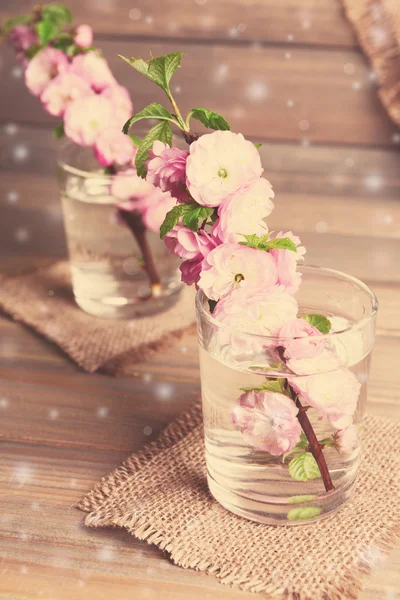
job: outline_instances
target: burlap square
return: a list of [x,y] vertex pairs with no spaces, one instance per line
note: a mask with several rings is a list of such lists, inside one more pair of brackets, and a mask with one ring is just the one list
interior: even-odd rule
[[400,432],[400,422],[369,416],[365,419],[363,435],[365,445],[359,477],[353,497],[338,513],[322,521],[299,527],[276,527],[257,524],[235,516],[224,509],[211,496],[207,489],[201,409],[197,402],[190,410],[169,426],[158,439],[127,459],[124,463],[101,481],[77,506],[88,513],[84,523],[91,527],[117,526],[126,528],[131,534],[166,551],[177,565],[214,574],[222,582],[251,592],[263,592],[268,595],[282,595],[291,600],[344,600],[357,598],[363,576],[382,561],[386,552],[394,546],[399,529],[400,490],[398,441]]
[[127,364],[147,358],[153,352],[165,348],[185,332],[194,327],[195,316],[193,291],[186,287],[182,290],[176,304],[162,312],[149,316],[137,318],[130,321],[120,320],[100,319],[87,314],[76,305],[72,294],[69,267],[66,260],[30,273],[0,279],[0,308],[7,314],[38,332],[59,346],[74,361],[86,371],[93,372],[99,369],[110,374],[117,374],[125,369]]
[[395,123],[400,127],[400,0],[342,0],[346,14],[354,28],[361,46],[367,55],[376,74],[379,87],[379,95],[387,111]]

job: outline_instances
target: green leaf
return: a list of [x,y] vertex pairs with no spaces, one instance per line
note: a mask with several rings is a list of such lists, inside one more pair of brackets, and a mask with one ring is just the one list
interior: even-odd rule
[[294,508],[289,511],[287,515],[287,519],[292,521],[297,520],[311,520],[315,518],[321,514],[323,508],[317,507],[313,507],[302,507]]
[[64,127],[63,123],[59,123],[53,130],[53,134],[56,139],[59,139],[63,137],[64,135]]
[[214,209],[194,204],[185,212],[183,220],[183,224],[191,230],[197,232],[199,228],[199,221],[209,218],[214,213]]
[[331,323],[329,319],[323,315],[317,314],[308,314],[301,317],[306,321],[312,326],[319,330],[323,334],[328,334],[331,328]]
[[162,121],[149,130],[149,131],[142,141],[137,153],[135,161],[138,175],[145,178],[146,173],[145,162],[148,157],[148,151],[153,145],[154,141],[159,140],[170,145],[172,144],[172,133],[170,123],[167,121]]
[[132,141],[135,146],[138,147],[141,145],[142,141],[139,137],[133,134],[128,134]]
[[38,37],[42,45],[46,45],[56,36],[59,31],[58,26],[54,22],[49,19],[45,19],[35,24],[35,30]]
[[149,61],[148,66],[148,76],[165,91],[169,91],[169,83],[173,74],[180,67],[182,52],[175,52],[168,55],[155,58]]
[[261,143],[255,143],[253,144],[257,150],[258,149],[261,147],[262,147],[263,144]]
[[285,389],[284,385],[286,380],[281,378],[279,379],[272,379],[268,380],[259,386],[257,387],[243,387],[239,389],[246,392],[251,391],[267,391],[279,393],[285,393]]
[[238,242],[242,245],[248,246],[254,248],[266,251],[273,249],[282,249],[297,252],[297,248],[294,242],[289,238],[277,238],[273,240],[269,240],[269,235],[259,236],[255,234],[249,235],[243,235],[246,241],[244,242]]
[[147,61],[139,57],[132,57],[132,60],[119,54],[118,56],[139,72],[158,85],[169,94],[169,83],[173,74],[180,66],[182,52],[176,52],[165,56],[161,56]]
[[308,441],[305,437],[305,439],[300,436],[301,441],[297,443],[295,447],[291,450],[282,455],[282,463],[284,463],[287,457],[295,453],[301,452],[305,450],[308,446]]
[[294,504],[306,502],[312,502],[317,497],[314,495],[301,495],[297,496],[293,496],[288,498],[287,501],[289,503]]
[[32,44],[26,51],[26,56],[31,60],[42,48],[41,46],[37,44]]
[[44,18],[50,20],[55,23],[59,25],[68,24],[72,23],[72,15],[70,10],[64,5],[60,3],[50,3],[52,4],[44,5],[42,13]]
[[211,315],[212,314],[217,304],[217,301],[208,299],[208,302]]
[[126,135],[131,125],[132,125],[138,121],[144,119],[155,119],[167,121],[170,121],[178,125],[172,114],[160,104],[154,102],[150,104],[130,118],[124,125],[122,130]]
[[220,115],[207,109],[203,108],[194,108],[189,112],[186,123],[189,126],[190,119],[193,118],[199,121],[208,128],[216,130],[230,130],[230,126],[228,122]]
[[160,231],[160,235],[161,239],[165,237],[178,222],[183,215],[186,209],[187,205],[183,204],[178,204],[169,211],[166,216],[161,226]]
[[7,37],[12,30],[17,26],[23,24],[31,24],[33,19],[32,15],[28,14],[22,14],[15,17],[8,18],[2,25],[1,32],[4,37]]
[[307,481],[321,476],[319,468],[314,458],[311,453],[307,452],[302,452],[294,457],[289,464],[289,473],[294,480],[301,481]]
[[308,444],[308,440],[304,432],[305,431],[301,431],[300,438],[301,442],[306,443],[304,444]]

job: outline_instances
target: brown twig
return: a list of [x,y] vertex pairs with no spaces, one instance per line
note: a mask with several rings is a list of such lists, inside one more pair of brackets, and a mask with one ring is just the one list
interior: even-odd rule
[[152,295],[155,296],[159,295],[161,288],[161,283],[146,236],[146,228],[143,223],[140,215],[134,211],[127,211],[119,208],[119,215],[130,230],[136,240],[141,251],[145,269],[149,277],[151,283]]
[[189,145],[198,139],[200,137],[196,134],[191,132],[183,131],[183,136],[185,140],[188,144]]
[[306,413],[306,407],[303,407],[297,394],[293,388],[288,384],[289,389],[293,400],[299,410],[297,418],[309,443],[309,447],[312,454],[318,465],[325,488],[326,492],[333,490],[334,486],[328,469],[324,455],[322,451],[324,446],[319,443],[311,423]]

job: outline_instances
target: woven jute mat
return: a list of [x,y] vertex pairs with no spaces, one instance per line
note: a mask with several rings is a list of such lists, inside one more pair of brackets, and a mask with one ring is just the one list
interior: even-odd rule
[[125,528],[134,536],[166,551],[174,562],[182,567],[205,571],[216,576],[222,582],[248,591],[262,592],[268,596],[281,594],[291,600],[344,600],[356,598],[364,575],[381,563],[386,553],[394,546],[399,529],[400,490],[398,441],[400,433],[400,423],[370,416],[365,419],[363,431],[364,449],[358,481],[352,499],[335,515],[319,522],[295,527],[276,527],[257,524],[235,516],[220,506],[210,495],[207,487],[201,409],[197,402],[190,410],[166,428],[158,439],[127,459],[122,465],[107,476],[79,503],[78,508],[89,513],[84,522],[91,527],[117,526]]
[[346,14],[354,28],[361,46],[368,57],[376,74],[379,87],[379,95],[390,116],[399,127],[400,125],[400,0],[341,0],[344,6]]
[[130,320],[122,320],[100,319],[87,314],[78,307],[73,299],[68,261],[62,261],[36,271],[12,277],[4,277],[0,279],[0,309],[13,318],[30,327],[56,344],[75,362],[86,371],[93,372],[99,369],[110,374],[117,374],[124,371],[127,365],[148,358],[152,353],[166,348],[185,332],[194,328],[195,317],[193,291],[187,287],[183,288],[176,303],[163,312]]

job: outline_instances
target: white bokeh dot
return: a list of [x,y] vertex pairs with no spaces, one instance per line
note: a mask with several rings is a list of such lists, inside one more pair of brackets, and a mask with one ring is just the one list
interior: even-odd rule
[[48,296],[50,297],[54,296],[54,290],[50,289],[48,291]]
[[359,91],[361,88],[361,83],[358,81],[354,81],[352,84],[352,89],[356,91]]
[[207,0],[195,0],[195,3],[201,6],[205,5],[207,2]]
[[310,19],[306,18],[305,17],[302,21],[302,28],[305,29],[309,29],[311,27],[311,23]]
[[184,354],[188,353],[189,349],[187,346],[182,346],[181,348],[181,352]]
[[343,70],[346,75],[354,75],[356,68],[354,64],[349,62],[344,64]]
[[309,147],[311,144],[310,140],[306,138],[303,138],[301,141],[301,145],[304,147]]
[[49,410],[48,415],[51,420],[56,420],[59,416],[59,410],[54,408]]
[[109,412],[109,411],[108,407],[100,406],[102,407],[98,407],[96,413],[99,418],[104,418],[108,416]]
[[390,215],[386,215],[383,220],[385,224],[389,225],[392,224],[393,220],[393,217]]
[[114,553],[112,549],[110,548],[104,547],[100,549],[99,549],[97,553],[98,558],[103,561],[109,561],[114,559]]
[[237,37],[239,32],[238,31],[236,27],[231,27],[228,31],[229,36],[232,37]]
[[167,383],[158,383],[155,387],[154,391],[157,398],[161,400],[167,400],[171,398],[173,394],[173,387],[171,384]]
[[145,436],[149,436],[151,435],[153,430],[152,429],[151,427],[147,426],[145,428],[144,426],[143,432]]
[[175,89],[175,93],[180,94],[182,90],[181,87],[182,86],[177,85],[176,87],[175,85],[174,91]]
[[16,65],[12,68],[11,73],[12,77],[16,79],[20,79],[22,77],[23,73],[23,69],[20,65]]
[[30,153],[28,147],[24,144],[17,144],[13,149],[12,151],[12,155],[15,161],[21,162],[26,160],[28,157]]
[[9,400],[5,397],[1,397],[0,400],[0,409],[6,409],[9,405]]
[[286,103],[289,108],[290,108],[294,107],[294,103],[295,104],[293,100],[291,99],[287,100],[287,103]]
[[243,23],[239,23],[241,24],[238,24],[237,29],[240,33],[244,32],[246,30],[247,26],[247,25]]
[[246,95],[252,100],[257,101],[261,101],[266,99],[268,95],[268,88],[264,81],[256,81],[251,82],[246,89]]
[[347,157],[344,162],[345,166],[348,168],[352,168],[354,165],[354,159],[351,157]]
[[132,8],[129,12],[129,17],[131,20],[136,21],[140,19],[142,14],[139,8]]
[[369,71],[368,75],[368,79],[373,82],[375,82],[377,80],[377,76],[376,72],[372,71]]
[[40,504],[38,502],[35,502],[31,503],[31,509],[35,511],[39,510],[40,508]]
[[21,565],[20,572],[22,574],[27,574],[28,572],[28,567],[24,565],[22,567]]
[[292,56],[293,55],[289,52],[285,52],[284,56],[285,58],[285,59],[289,60]]
[[145,19],[146,24],[150,24],[149,25],[153,23],[153,17],[151,16],[147,16]]
[[145,383],[150,383],[152,381],[153,377],[154,376],[150,373],[146,373],[143,375],[143,379]]
[[304,132],[308,131],[310,128],[310,123],[308,120],[304,119],[301,119],[298,125],[300,130]]
[[289,41],[293,41],[294,40],[294,36],[292,34],[288,34],[287,36],[287,40]]
[[214,77],[215,81],[220,82],[224,82],[227,77],[229,73],[229,68],[227,64],[222,63],[216,69]]
[[18,130],[18,126],[14,123],[9,123],[4,126],[4,130],[6,134],[6,135],[13,136],[17,134]]
[[7,199],[8,203],[13,204],[17,203],[19,199],[19,194],[14,190],[10,190],[7,194]]
[[381,190],[384,184],[382,176],[378,174],[370,174],[365,177],[364,182],[365,185],[368,190],[373,192]]
[[16,467],[13,473],[11,480],[22,486],[32,480],[33,474],[33,470],[31,466],[25,463],[19,463]]
[[320,233],[326,233],[328,230],[328,226],[326,222],[324,221],[321,221],[317,222],[315,227],[317,232]]
[[27,228],[21,227],[15,231],[15,238],[17,242],[22,243],[26,243],[30,238],[30,234]]
[[394,134],[393,132],[392,139],[393,143],[398,144],[400,144],[400,132],[395,132]]

